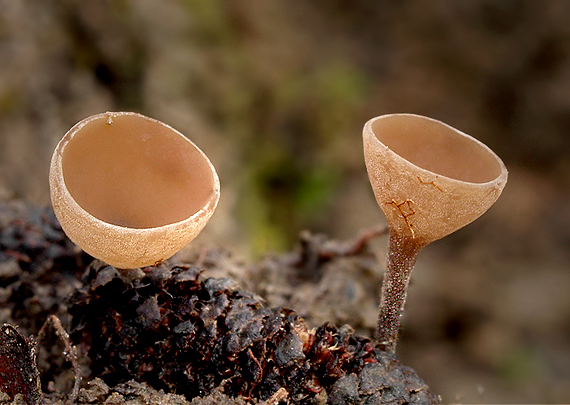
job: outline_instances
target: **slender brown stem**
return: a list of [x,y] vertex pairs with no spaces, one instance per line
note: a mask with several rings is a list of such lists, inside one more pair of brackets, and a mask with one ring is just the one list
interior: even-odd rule
[[416,260],[417,256],[423,245],[412,238],[403,238],[391,231],[389,242],[388,263],[383,282],[381,294],[378,323],[375,337],[378,343],[387,351],[395,354],[398,338],[398,334],[401,316],[403,312],[407,294],[407,290],[412,270]]

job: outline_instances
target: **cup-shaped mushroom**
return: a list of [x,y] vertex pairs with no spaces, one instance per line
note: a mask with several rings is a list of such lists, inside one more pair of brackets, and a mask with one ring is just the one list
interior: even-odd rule
[[507,171],[501,159],[488,147],[474,138],[437,120],[413,114],[390,114],[373,118],[364,125],[363,135],[365,160],[370,180],[377,202],[386,215],[391,232],[398,234],[402,240],[412,240],[416,246],[422,246],[441,238],[470,223],[484,213],[498,198],[507,181]]
[[220,188],[218,176],[207,156],[193,143],[178,131],[159,121],[136,113],[126,112],[108,112],[85,118],[70,129],[57,145],[52,158],[49,177],[52,203],[56,215],[69,238],[91,255],[118,268],[129,269],[151,265],[171,257],[199,234],[213,213],[219,200]]

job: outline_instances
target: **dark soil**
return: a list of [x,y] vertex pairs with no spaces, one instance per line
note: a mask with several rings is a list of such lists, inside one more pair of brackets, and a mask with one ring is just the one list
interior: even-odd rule
[[[382,351],[368,338],[359,336],[351,326],[336,326],[328,322],[315,327],[297,313],[284,307],[266,307],[259,295],[241,289],[236,279],[207,277],[203,273],[209,270],[220,273],[229,265],[226,275],[236,273],[236,267],[248,267],[231,260],[228,254],[216,248],[202,253],[193,264],[163,264],[143,269],[139,274],[127,274],[87,256],[66,238],[50,210],[31,207],[18,202],[0,204],[0,321],[3,325],[3,348],[0,352],[0,386],[5,393],[0,399],[6,403],[60,403],[70,394],[75,380],[69,352],[56,333],[47,332],[37,343],[34,338],[50,315],[56,315],[62,322],[78,352],[84,381],[76,403],[231,404],[415,404],[438,403],[438,399],[412,369],[401,364],[395,356]],[[290,281],[281,285],[282,291],[292,291],[308,277],[315,287],[323,276],[318,269],[353,258],[364,268],[371,258],[366,252],[366,240],[379,232],[374,232],[351,243],[340,243],[306,234],[302,237],[299,251],[270,259],[239,272],[253,274],[270,267]],[[36,352],[41,388],[36,389]],[[40,391],[45,399],[37,399]]]

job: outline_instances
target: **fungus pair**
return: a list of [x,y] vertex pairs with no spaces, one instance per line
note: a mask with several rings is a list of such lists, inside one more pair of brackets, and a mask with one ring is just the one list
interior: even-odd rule
[[[121,112],[94,115],[79,122],[67,132],[55,149],[50,168],[50,187],[54,211],[68,237],[91,255],[119,268],[130,269],[152,265],[170,257],[192,240],[204,227],[216,208],[220,193],[219,179],[212,164],[201,150],[179,132],[162,122],[134,113]],[[395,352],[400,322],[411,272],[419,251],[430,242],[441,238],[470,223],[485,212],[498,198],[507,180],[507,171],[501,160],[485,145],[473,138],[436,120],[409,114],[394,114],[374,118],[365,124],[363,133],[365,159],[371,183],[379,206],[385,213],[390,230],[388,264],[383,284],[376,338],[385,350]]]

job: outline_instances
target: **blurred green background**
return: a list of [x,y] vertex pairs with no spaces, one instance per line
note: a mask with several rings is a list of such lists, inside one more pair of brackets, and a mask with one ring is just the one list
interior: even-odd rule
[[274,0],[107,0],[0,0],[0,199],[22,198],[37,204],[49,204],[47,174],[52,150],[59,139],[79,119],[106,110],[133,110],[164,121],[187,135],[211,158],[221,177],[222,197],[216,214],[196,243],[222,245],[248,258],[291,249],[300,230],[307,229],[344,239],[384,220],[370,190],[362,155],[361,130],[365,120],[384,113],[411,112],[437,118],[483,141],[502,157],[510,172],[509,182],[498,203],[477,222],[426,249],[419,258],[406,314],[404,340],[400,345],[402,359],[416,370],[447,403],[562,403],[570,400],[570,3],[565,0],[526,1],[518,0],[385,0],[278,1]]

